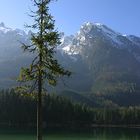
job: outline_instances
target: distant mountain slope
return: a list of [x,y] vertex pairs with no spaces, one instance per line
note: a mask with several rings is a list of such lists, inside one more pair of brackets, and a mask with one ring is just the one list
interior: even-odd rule
[[[65,67],[69,69],[73,72],[72,77],[68,79],[62,79],[56,88],[53,90],[67,96],[67,93],[69,93],[71,98],[76,98],[77,101],[81,100],[87,103],[99,106],[103,106],[108,105],[112,106],[123,105],[140,105],[140,38],[133,35],[123,35],[119,33],[114,31],[105,25],[98,23],[92,23],[88,22],[83,24],[78,32],[74,35],[66,36],[62,33],[61,45],[57,49],[57,54],[56,56],[61,64]],[[29,38],[31,33],[25,33],[24,31],[17,29],[14,30],[5,26],[3,22],[0,25],[0,87],[3,88],[11,87],[14,85],[16,85],[15,78],[18,74],[21,66],[27,66],[31,60],[33,56],[27,53],[23,53],[20,47],[21,46],[20,42],[29,43]],[[65,81],[66,86],[62,83]],[[74,92],[68,92],[70,91],[76,91]]]

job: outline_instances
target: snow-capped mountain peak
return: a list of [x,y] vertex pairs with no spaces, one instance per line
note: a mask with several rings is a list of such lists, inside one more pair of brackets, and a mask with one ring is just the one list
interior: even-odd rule
[[105,43],[105,42],[109,44],[111,46],[120,49],[124,49],[127,51],[132,52],[136,59],[140,62],[139,51],[136,50],[139,48],[140,48],[140,38],[135,36],[129,35],[125,35],[115,31],[105,25],[101,23],[93,22],[95,23],[87,22],[81,26],[79,31],[74,35],[68,36],[63,36],[62,41],[60,48],[61,48],[62,52],[68,54],[68,55],[76,57],[75,55],[80,55],[84,52],[82,51],[85,50],[88,48],[94,47],[94,46],[100,42]]
[[2,33],[2,35],[5,35],[9,33],[10,32],[11,32],[18,35],[26,37],[27,35],[25,31],[20,29],[13,29],[6,26],[5,25],[2,21],[0,24],[0,33]]
[[[130,35],[124,35],[113,30],[105,25],[101,23],[93,22],[95,23],[87,22],[83,24],[80,29],[75,35],[65,36],[63,32],[61,35],[61,43],[58,49],[63,54],[67,54],[71,57],[75,58],[83,53],[83,50],[87,50],[87,48],[91,48],[98,44],[102,42],[104,45],[104,43],[108,43],[110,46],[115,47],[119,49],[124,49],[130,52],[132,52],[136,59],[140,62],[140,54],[139,56],[140,48],[140,37],[138,37]],[[29,38],[31,34],[31,31],[28,32],[30,33],[27,33],[23,30],[17,29],[13,29],[5,26],[5,25],[2,21],[0,24],[0,36],[3,37],[10,39],[14,38],[15,36],[18,37],[18,40],[22,40],[22,42],[30,41],[29,40]],[[3,51],[5,51],[6,47],[4,49],[3,47]],[[2,44],[3,40],[3,38],[1,41]],[[1,49],[1,54],[2,52],[2,50]],[[11,43],[13,41],[12,39]]]
[[81,36],[82,34],[82,36],[86,35],[87,37],[87,35],[91,37],[91,38],[97,35],[98,34],[102,35],[103,36],[108,39],[112,40],[113,43],[121,45],[119,44],[123,43],[118,39],[118,36],[123,35],[119,33],[114,31],[105,25],[101,23],[96,22],[92,23],[91,22],[87,22],[85,23],[81,26],[81,27],[79,32],[77,33]]
[[0,32],[4,33],[8,33],[6,32],[12,31],[12,29],[5,26],[5,25],[2,21],[0,24]]

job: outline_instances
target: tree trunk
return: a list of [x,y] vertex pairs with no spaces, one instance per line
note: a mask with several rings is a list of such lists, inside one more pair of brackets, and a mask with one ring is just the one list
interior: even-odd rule
[[[40,70],[38,80],[38,90],[37,105],[37,140],[42,140],[42,74]],[[40,56],[40,63],[42,61]]]
[[38,95],[37,99],[38,97],[37,102],[37,140],[42,140],[42,86],[41,82],[42,84],[41,80],[41,76],[39,76],[38,87]]

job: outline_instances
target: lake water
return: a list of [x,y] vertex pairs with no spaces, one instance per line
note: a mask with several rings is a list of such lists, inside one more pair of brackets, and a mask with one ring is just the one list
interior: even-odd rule
[[[47,134],[46,132],[44,135],[44,139],[42,140],[140,140],[140,128],[94,128],[89,130],[83,131],[75,131],[69,132],[71,131],[61,132],[52,132]],[[11,131],[11,133],[8,129],[7,133],[4,129],[4,131],[0,131],[0,140],[36,140],[36,138],[34,134],[32,133],[28,133],[17,131]]]

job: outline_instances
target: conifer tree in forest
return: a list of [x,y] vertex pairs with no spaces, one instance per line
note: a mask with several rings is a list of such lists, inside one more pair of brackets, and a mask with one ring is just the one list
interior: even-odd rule
[[42,98],[43,90],[45,86],[45,82],[46,82],[50,85],[55,86],[57,83],[57,79],[58,77],[66,75],[66,76],[70,76],[71,74],[72,73],[67,70],[66,70],[60,65],[55,57],[55,52],[56,47],[60,44],[60,39],[58,31],[55,29],[54,22],[53,18],[49,12],[49,4],[54,0],[32,0],[35,7],[36,11],[31,11],[33,15],[29,15],[33,18],[33,23],[34,24],[26,26],[32,29],[31,41],[31,45],[22,44],[22,46],[24,50],[34,54],[34,58],[31,63],[29,67],[25,68],[21,68],[20,76],[19,77],[19,81],[23,82],[24,84],[25,85],[17,88],[21,90],[27,92],[36,91],[34,92],[38,94],[36,96],[37,102],[37,140],[42,140]]

